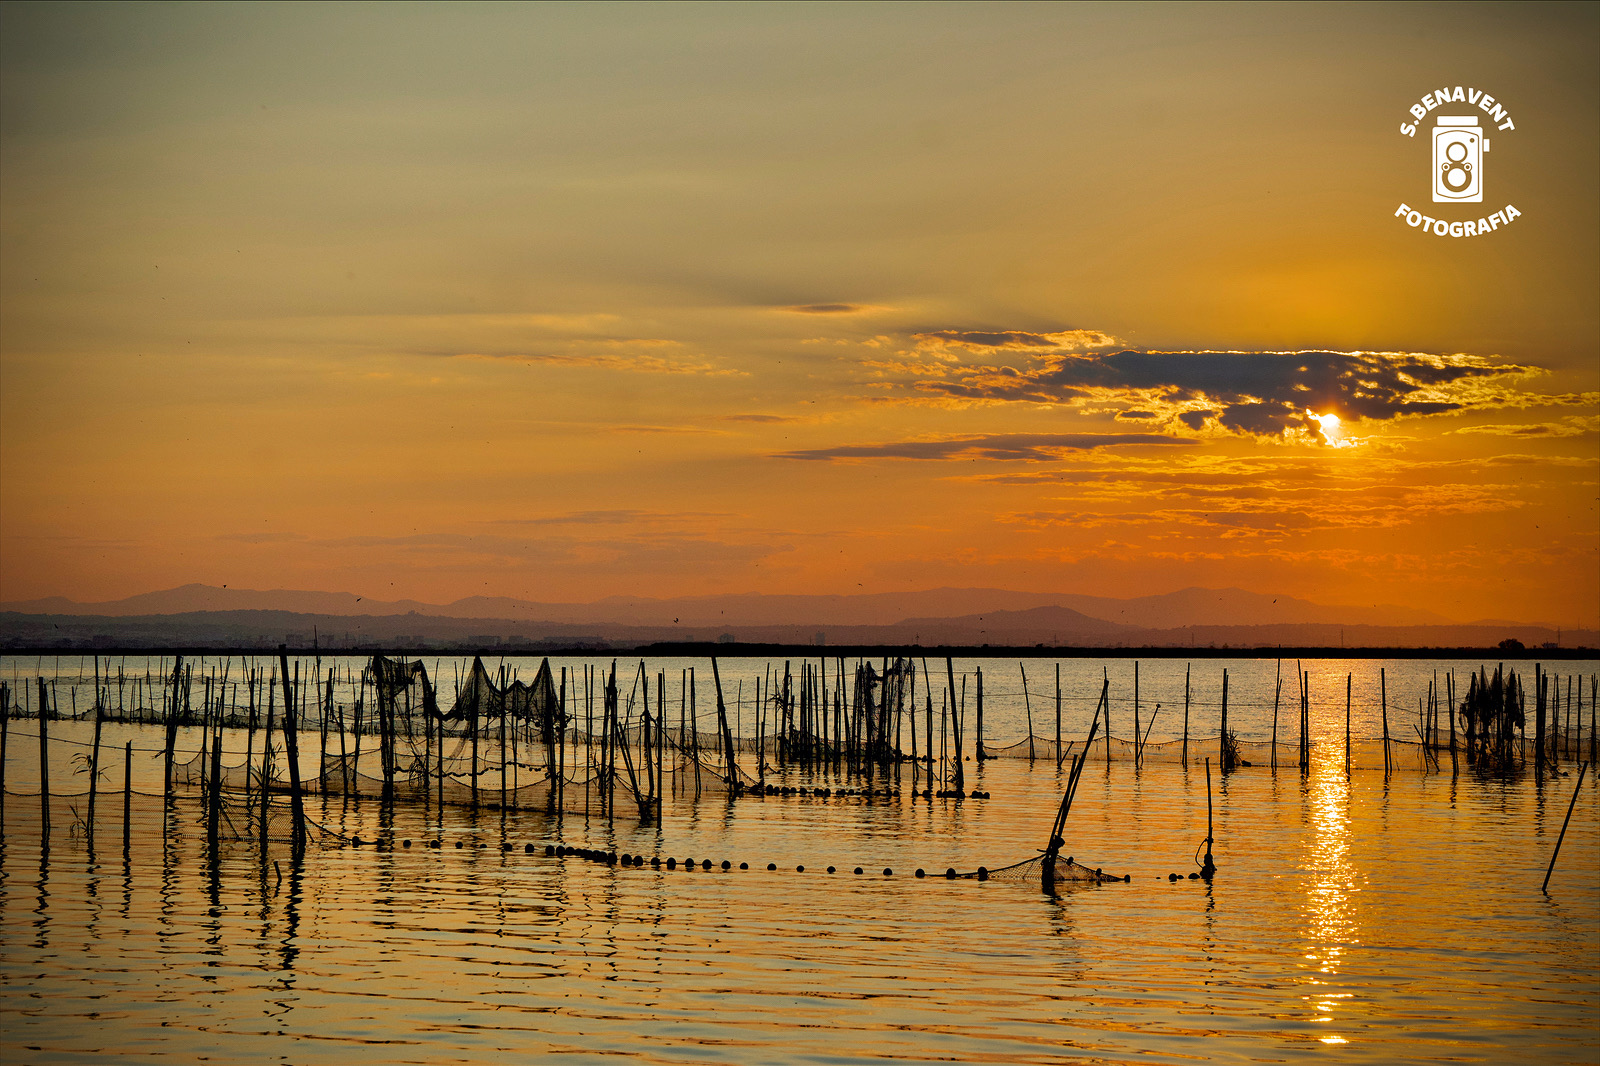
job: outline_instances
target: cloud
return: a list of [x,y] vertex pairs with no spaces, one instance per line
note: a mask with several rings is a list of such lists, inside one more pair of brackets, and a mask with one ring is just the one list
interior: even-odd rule
[[[914,377],[911,386],[925,394],[971,402],[1064,404],[1122,410],[1122,417],[1136,417],[1197,432],[1213,427],[1222,432],[1263,437],[1301,436],[1324,441],[1321,425],[1307,413],[1336,414],[1343,420],[1389,421],[1403,417],[1528,405],[1530,396],[1516,383],[1539,372],[1539,368],[1496,362],[1480,356],[1409,353],[1308,351],[1292,352],[1167,352],[1128,350],[1079,354],[1061,350],[1056,333],[941,331],[917,335],[919,339],[976,351],[1023,353],[1024,366],[971,364]],[[1550,403],[1568,402],[1566,397],[1547,397]]]
[[1189,439],[1153,434],[1095,434],[1091,433],[1033,434],[1016,433],[807,449],[778,453],[775,458],[826,461],[881,458],[931,460],[960,460],[983,459],[1007,461],[1051,461],[1068,452],[1123,445],[1188,445],[1197,443]]
[[1531,424],[1493,424],[1465,427],[1455,430],[1455,434],[1479,434],[1525,438],[1551,437],[1556,438],[1577,436],[1596,432],[1600,427],[1600,418],[1591,417],[1570,417],[1561,422],[1551,422]]
[[789,423],[802,421],[800,417],[768,414],[750,413],[748,414],[737,414],[721,416],[722,421],[758,424]]
[[842,315],[855,314],[877,309],[864,305],[849,303],[816,303],[783,307],[780,309],[792,313],[812,315]]
[[638,509],[607,509],[581,511],[524,518],[509,518],[488,520],[482,524],[493,525],[543,526],[580,525],[626,525],[646,523],[657,523],[687,519],[720,518],[730,517],[728,512],[697,511],[663,512]]
[[938,330],[913,334],[920,348],[955,348],[973,352],[1016,351],[1040,352],[1045,351],[1078,351],[1115,346],[1120,343],[1116,337],[1100,331],[1075,329],[1055,332]]
[[614,338],[602,340],[572,340],[564,342],[562,350],[539,351],[518,347],[496,350],[454,351],[438,353],[465,360],[510,361],[536,365],[550,365],[641,373],[701,375],[714,377],[746,376],[748,372],[718,367],[712,363],[685,357],[670,350],[682,347],[677,341],[653,338]]

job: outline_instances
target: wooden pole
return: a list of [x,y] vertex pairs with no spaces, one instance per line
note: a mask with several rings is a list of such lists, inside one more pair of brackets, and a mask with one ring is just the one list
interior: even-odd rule
[[132,746],[130,741],[125,743],[124,762],[124,796],[122,825],[123,831],[123,844],[125,857],[129,851],[131,835],[131,780]]
[[717,659],[713,656],[711,662],[713,673],[719,728],[723,738],[725,757],[725,779],[730,792],[738,793],[739,789],[738,773],[734,745],[725,706]]
[[1135,764],[1137,770],[1142,763],[1140,703],[1139,676],[1139,664],[1136,659],[1134,666],[1134,685],[1133,710],[1135,727],[1133,733]]
[[1201,876],[1208,879],[1214,874],[1216,868],[1214,862],[1212,846],[1214,842],[1213,808],[1211,778],[1209,760],[1207,758],[1206,763],[1208,830],[1206,841],[1206,851],[1202,865]]
[[[1223,674],[1219,745],[1220,750],[1219,763],[1219,772],[1226,773],[1231,769],[1227,731],[1227,722],[1229,683],[1229,676],[1228,671],[1225,667]],[[1208,781],[1208,799],[1209,797],[1209,759],[1207,763]]]
[[5,774],[8,740],[11,697],[11,691],[8,685],[0,681],[0,834],[3,834],[4,816]]
[[44,678],[38,677],[39,745],[40,761],[41,840],[48,842],[51,825],[50,818],[48,741],[49,694]]
[[1109,771],[1111,761],[1111,754],[1113,735],[1110,719],[1109,696],[1109,684],[1108,671],[1103,667],[1103,692],[1105,692],[1104,708],[1106,747],[1106,766]]
[[1581,764],[1579,777],[1575,785],[1567,813],[1547,870],[1546,876],[1541,887],[1541,892],[1546,892],[1551,875],[1564,838],[1565,833],[1578,797],[1588,764],[1586,760]]
[[1347,672],[1347,687],[1345,733],[1345,756],[1347,774],[1351,764],[1351,701],[1353,678],[1353,674]]
[[298,758],[298,722],[296,712],[295,693],[299,686],[297,661],[293,683],[290,679],[285,645],[280,645],[280,668],[285,688],[285,715],[283,721],[283,728],[290,781],[290,793],[294,843],[296,852],[303,846],[306,837],[305,822]]
[[164,771],[164,794],[169,797],[172,790],[172,774],[175,740],[181,714],[179,686],[183,678],[183,669],[182,656],[178,654],[175,658],[165,728]]
[[103,719],[103,709],[100,688],[98,656],[95,656],[95,667],[94,731],[91,750],[89,791],[86,824],[88,848],[92,851],[94,838],[97,789],[100,766],[100,754]]
[[1390,770],[1390,746],[1387,713],[1386,680],[1386,673],[1384,668],[1380,668],[1381,703],[1382,713],[1383,745],[1385,768],[1387,774]]
[[1183,737],[1181,753],[1182,767],[1187,770],[1187,750],[1189,743],[1189,725],[1191,694],[1190,678],[1191,664],[1186,664],[1184,716]]
[[1030,766],[1035,760],[1035,750],[1033,732],[1033,726],[1031,714],[1031,704],[1024,665],[1019,661],[1019,671],[1021,675],[1022,685],[1025,702],[1027,729],[1028,727],[1029,757]]
[[272,764],[271,754],[275,704],[276,678],[270,678],[268,689],[260,777],[259,855],[264,870],[268,851]]
[[956,690],[953,672],[953,661],[952,657],[947,657],[947,675],[950,697],[950,710],[951,734],[954,745],[955,758],[954,775],[956,789],[961,791],[964,787],[964,777],[961,762],[960,729],[956,717]]
[[1281,659],[1277,660],[1276,675],[1270,765],[1275,770],[1277,766],[1276,756],[1277,752],[1279,708],[1281,699]]
[[1057,755],[1057,766],[1059,771],[1063,760],[1061,717],[1062,703],[1060,677],[1060,665],[1058,661],[1055,665],[1055,747]]
[[975,760],[980,763],[987,758],[983,743],[983,712],[984,708],[983,689],[983,676],[981,666],[976,668],[975,681],[976,709]]

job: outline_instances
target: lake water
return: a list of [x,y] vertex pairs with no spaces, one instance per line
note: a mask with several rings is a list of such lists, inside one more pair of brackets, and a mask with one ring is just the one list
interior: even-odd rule
[[[968,766],[968,784],[992,799],[834,796],[674,799],[657,825],[630,819],[310,798],[310,815],[332,830],[386,846],[311,846],[298,861],[287,843],[224,842],[211,863],[200,804],[146,795],[158,729],[108,724],[106,747],[139,749],[125,851],[121,761],[108,759],[93,848],[82,824],[84,723],[51,722],[52,836],[40,848],[36,720],[10,722],[0,854],[0,1023],[6,1063],[200,1061],[233,1063],[597,1061],[708,1062],[1280,1062],[1316,1056],[1338,1061],[1591,1062],[1600,1056],[1600,789],[1585,777],[1547,894],[1539,888],[1579,777],[1577,759],[1504,777],[1445,760],[1439,773],[1344,766],[1345,676],[1351,675],[1353,733],[1370,737],[1381,715],[1380,667],[1393,715],[1416,704],[1436,670],[1463,674],[1478,663],[1310,661],[1314,747],[1310,770],[1256,765],[1211,780],[1217,877],[1188,880],[1207,829],[1207,777],[1203,761],[1093,764],[1085,770],[1065,835],[1077,861],[1132,877],[1129,883],[1062,887],[938,877],[1028,859],[1043,843],[1066,777],[1050,760],[1001,759]],[[1230,670],[1230,726],[1249,738],[1269,735],[1276,663],[1197,661],[1190,678],[1193,735],[1215,737],[1222,667]],[[1117,700],[1113,729],[1131,710],[1131,661],[1062,660],[1064,730],[1082,733],[1106,671]],[[1027,733],[1018,664],[984,660],[988,741],[999,746]],[[1183,662],[1141,663],[1142,713],[1161,703],[1152,738],[1178,737],[1166,716],[1183,701]],[[1035,734],[1054,734],[1054,662],[1026,663]],[[554,843],[677,860],[678,870],[616,866],[543,854]],[[85,669],[72,661],[0,660],[6,678],[56,677],[58,707]],[[760,662],[723,660],[723,688],[744,687],[743,733]],[[707,663],[661,662],[649,674],[697,667],[696,686],[707,684]],[[1299,690],[1285,687],[1282,729],[1295,719]],[[1587,680],[1597,664],[1567,662],[1552,668]]]

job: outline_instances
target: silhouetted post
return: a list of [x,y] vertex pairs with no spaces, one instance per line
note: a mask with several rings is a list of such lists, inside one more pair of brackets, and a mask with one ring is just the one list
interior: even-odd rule
[[40,772],[41,783],[40,787],[42,839],[47,840],[50,832],[48,737],[49,695],[45,679],[38,677],[38,693]]
[[1456,744],[1456,727],[1455,723],[1456,713],[1453,688],[1453,670],[1447,672],[1446,685],[1447,714],[1450,725],[1450,748],[1454,775],[1459,769]]
[[1024,663],[1019,663],[1019,671],[1021,675],[1022,685],[1025,702],[1026,718],[1028,731],[1029,753],[1030,766],[1035,760],[1035,751],[1031,713],[1031,702],[1028,690]]
[[975,692],[976,696],[976,726],[975,755],[976,761],[981,762],[987,758],[983,743],[983,678],[981,666],[976,668]]
[[1184,717],[1183,738],[1181,751],[1182,767],[1187,770],[1187,751],[1189,740],[1189,723],[1191,694],[1190,677],[1192,664],[1186,664]]
[[298,688],[298,661],[293,682],[290,679],[285,646],[280,645],[280,664],[285,690],[285,712],[283,727],[290,780],[291,811],[296,852],[304,844],[306,832],[298,759],[298,723],[295,711],[295,693]]
[[0,682],[0,832],[3,832],[4,818],[5,774],[10,714],[11,690],[6,684]]
[[1535,707],[1536,725],[1535,760],[1536,768],[1542,770],[1545,759],[1546,717],[1549,682],[1548,676],[1543,673],[1540,664],[1535,663],[1536,691]]
[[1295,671],[1301,684],[1301,743],[1299,743],[1299,767],[1303,773],[1310,769],[1310,739],[1307,735],[1310,730],[1310,671],[1302,671],[1297,662]]
[[91,852],[93,848],[100,751],[102,733],[103,713],[98,656],[94,659],[95,679],[94,716],[94,728],[90,762],[90,776],[86,828],[88,844]]
[[260,857],[264,868],[267,857],[268,830],[270,807],[270,785],[272,773],[271,753],[275,703],[275,684],[269,684],[267,695],[267,704],[260,776],[260,820],[259,829]]
[[1391,770],[1389,731],[1387,715],[1386,680],[1386,673],[1384,668],[1380,668],[1381,703],[1382,713],[1383,747],[1386,773]]
[[734,744],[725,705],[717,660],[713,655],[711,662],[713,673],[719,727],[724,745],[726,774],[726,782],[730,792],[736,793],[739,789],[738,775]]
[[[1223,674],[1219,743],[1220,750],[1219,771],[1226,774],[1231,768],[1231,761],[1229,750],[1227,723],[1229,680],[1228,672],[1225,667]],[[1209,760],[1207,760],[1208,774],[1208,789],[1209,787]]]
[[1581,764],[1579,777],[1575,785],[1567,813],[1547,870],[1546,876],[1541,887],[1541,891],[1547,891],[1548,884],[1572,814],[1589,763],[1586,761]]
[[1113,736],[1110,719],[1108,670],[1103,667],[1103,692],[1105,693],[1104,706],[1105,722],[1106,766],[1109,771],[1111,761],[1111,752]]
[[182,655],[176,655],[174,664],[165,730],[164,769],[164,795],[169,799],[172,791],[172,772],[175,742],[181,715],[181,705],[179,687],[183,680],[183,672]]
[[211,853],[211,861],[216,862],[221,810],[221,707],[219,703],[215,710],[217,721],[214,730],[208,727],[207,732],[211,735],[210,787],[207,817],[207,838]]
[[334,707],[335,668],[330,668],[327,675],[325,693],[320,716],[320,738],[318,772],[319,790],[325,794],[327,789],[327,774],[326,761],[328,753],[328,735],[329,719]]
[[957,698],[953,672],[953,658],[947,657],[947,674],[951,703],[950,711],[951,735],[954,745],[954,785],[956,790],[960,791],[964,790],[964,770],[962,765],[961,734],[957,708]]
[[1060,667],[1059,662],[1055,664],[1055,749],[1057,753],[1057,763],[1059,771],[1063,760],[1061,718],[1062,703],[1060,679]]
[[123,842],[125,858],[129,850],[131,837],[131,778],[132,746],[130,741],[125,743],[124,776],[123,831]]
[[1279,708],[1281,700],[1281,658],[1277,663],[1277,671],[1275,685],[1275,692],[1271,748],[1271,760],[1270,764],[1273,769],[1277,768],[1276,751],[1278,739],[1278,730]]
[[1135,761],[1136,770],[1142,763],[1139,679],[1139,664],[1137,660],[1134,665],[1134,686],[1133,709],[1135,728],[1133,733]]
[[[1206,840],[1206,850],[1201,871],[1201,877],[1209,880],[1214,874],[1216,867],[1214,861],[1212,847],[1214,841],[1212,789],[1209,759],[1205,762],[1206,770],[1208,813],[1208,834]],[[1223,686],[1226,690],[1226,679]]]
[[[1347,773],[1350,768],[1351,758],[1351,703],[1353,679],[1353,673],[1347,673],[1347,689],[1345,735],[1345,757]],[[1452,720],[1452,739],[1453,737],[1453,718]]]

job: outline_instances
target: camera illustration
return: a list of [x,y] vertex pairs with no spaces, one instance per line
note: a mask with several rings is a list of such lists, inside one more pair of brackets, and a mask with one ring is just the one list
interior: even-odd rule
[[1483,154],[1489,151],[1490,143],[1478,127],[1478,118],[1471,116],[1446,116],[1440,115],[1433,133],[1433,202],[1483,202]]

